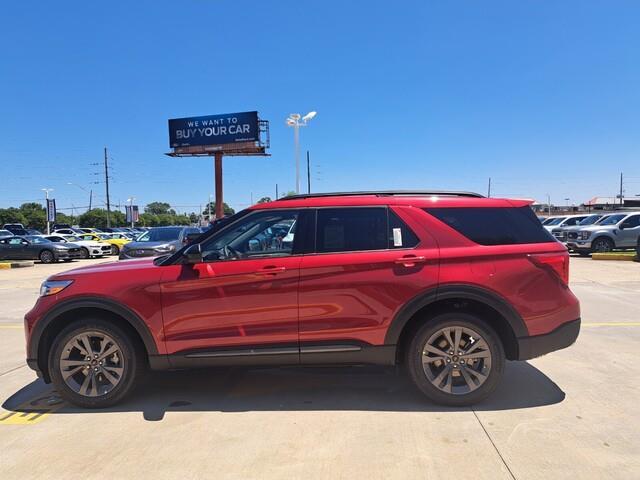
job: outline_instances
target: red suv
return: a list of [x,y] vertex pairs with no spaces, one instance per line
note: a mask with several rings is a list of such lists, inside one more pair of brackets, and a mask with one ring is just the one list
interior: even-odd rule
[[353,364],[404,365],[415,385],[432,401],[449,405],[468,405],[483,399],[496,388],[507,360],[526,360],[573,344],[580,329],[579,303],[568,287],[569,258],[566,249],[543,228],[525,200],[496,199],[465,192],[360,192],[294,196],[254,206],[231,217],[177,252],[154,259],[129,260],[80,268],[49,277],[42,285],[40,299],[25,318],[28,364],[67,400],[82,407],[103,407],[114,404],[130,392],[146,368],[157,370],[215,366]]

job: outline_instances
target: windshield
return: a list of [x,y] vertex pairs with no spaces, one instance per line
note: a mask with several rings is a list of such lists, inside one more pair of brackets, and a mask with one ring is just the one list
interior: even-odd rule
[[[98,237],[102,240],[109,240],[113,238],[112,235],[108,234],[99,234]],[[90,237],[86,239],[91,239],[91,237]]]
[[627,216],[623,214],[618,214],[616,215],[612,215],[606,218],[604,221],[600,222],[600,225],[614,225],[618,223],[621,220]]
[[169,241],[173,241],[177,240],[182,229],[180,226],[175,228],[163,228],[153,229],[145,233],[138,237],[136,241],[141,242],[154,242]]
[[81,239],[79,237],[71,235],[69,235],[64,237],[66,241],[72,242],[81,241]]
[[591,215],[578,222],[578,225],[582,226],[595,224],[601,217],[600,215]]
[[559,217],[553,219],[544,225],[557,225],[564,221],[567,218],[565,217]]

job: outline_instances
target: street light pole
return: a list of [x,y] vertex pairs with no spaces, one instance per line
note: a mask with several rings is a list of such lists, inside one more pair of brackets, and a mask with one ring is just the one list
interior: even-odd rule
[[50,235],[50,223],[48,213],[49,210],[48,207],[49,192],[53,191],[55,189],[45,188],[40,189],[45,192],[45,200],[46,210],[47,220],[46,224],[47,230],[47,235]]
[[298,113],[290,114],[286,121],[287,126],[293,127],[294,131],[294,138],[296,177],[296,194],[300,194],[300,163],[299,140],[299,128],[302,127],[307,126],[308,122],[316,116],[318,112],[312,111],[303,116]]

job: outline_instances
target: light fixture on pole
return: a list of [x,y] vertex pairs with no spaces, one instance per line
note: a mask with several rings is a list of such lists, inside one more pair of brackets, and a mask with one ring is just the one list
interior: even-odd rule
[[297,113],[290,114],[286,121],[287,126],[294,128],[294,143],[295,153],[296,175],[296,193],[300,194],[300,163],[299,140],[299,128],[302,127],[307,126],[307,123],[317,115],[317,111],[312,111],[303,116]]
[[42,188],[41,190],[45,192],[45,200],[47,219],[46,225],[47,227],[47,235],[50,235],[50,230],[49,211],[49,204],[48,206],[49,192],[51,192],[55,190],[51,188]]

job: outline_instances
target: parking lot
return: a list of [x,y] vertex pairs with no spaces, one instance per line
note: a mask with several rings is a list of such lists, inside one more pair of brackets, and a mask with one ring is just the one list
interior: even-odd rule
[[41,281],[51,274],[72,267],[113,260],[95,260],[0,271],[0,401],[0,477],[5,478],[309,478],[468,478],[481,479],[636,478],[640,469],[640,416],[637,406],[640,390],[640,304],[640,264],[633,262],[609,262],[573,257],[571,263],[571,287],[581,301],[583,329],[575,346],[528,362],[508,364],[502,384],[490,399],[472,408],[447,408],[427,403],[403,375],[389,369],[367,367],[335,368],[234,369],[152,374],[127,402],[109,410],[84,411],[65,405],[25,364],[22,316],[34,304]]

